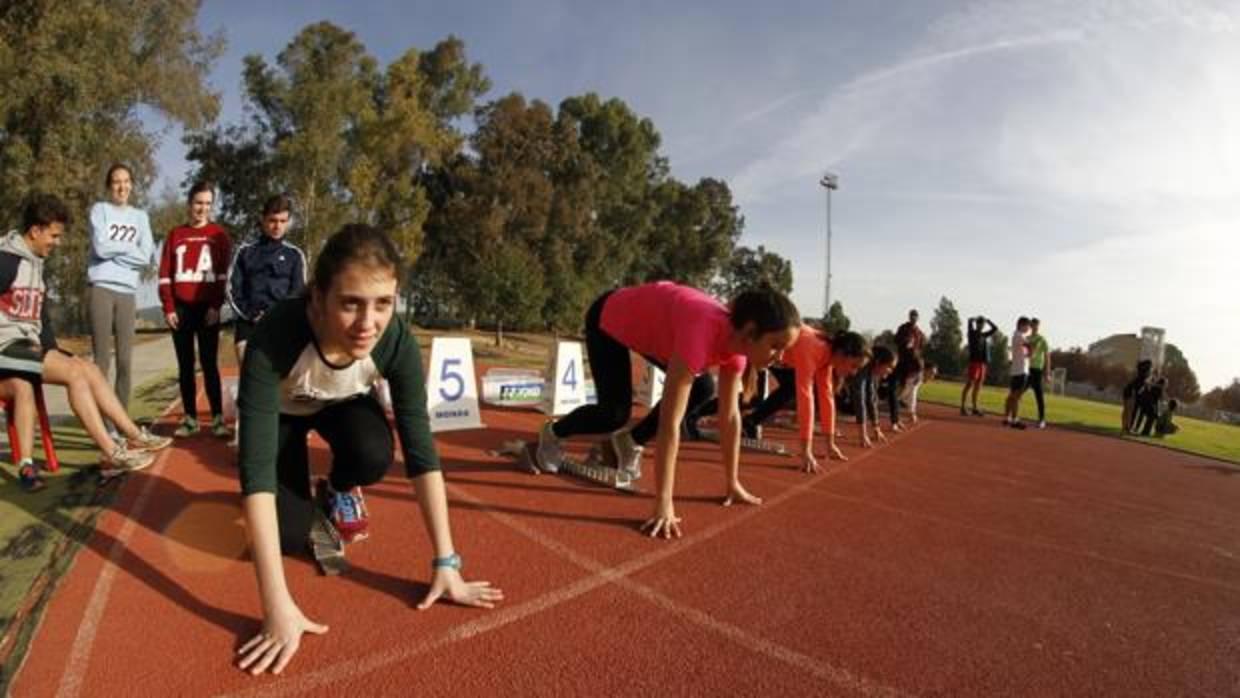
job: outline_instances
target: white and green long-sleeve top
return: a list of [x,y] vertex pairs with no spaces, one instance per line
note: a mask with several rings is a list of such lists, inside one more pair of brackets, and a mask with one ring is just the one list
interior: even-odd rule
[[333,404],[365,394],[382,378],[389,382],[396,429],[410,478],[441,468],[430,431],[426,402],[426,389],[419,348],[415,338],[401,319],[394,317],[367,358],[342,367],[328,363],[318,347],[307,316],[308,299],[302,297],[285,300],[272,308],[262,319],[246,347],[237,401],[241,426],[239,463],[243,495],[276,491],[276,466],[280,415],[307,416]]

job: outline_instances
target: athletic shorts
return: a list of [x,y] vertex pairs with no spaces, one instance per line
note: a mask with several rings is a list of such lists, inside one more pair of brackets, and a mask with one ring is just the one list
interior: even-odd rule
[[1020,374],[1016,375],[1012,375],[1010,379],[1010,389],[1014,392],[1022,392],[1027,388],[1028,382],[1028,378],[1027,374]]
[[983,361],[969,361],[967,376],[969,381],[977,381],[984,380],[987,372],[987,363]]

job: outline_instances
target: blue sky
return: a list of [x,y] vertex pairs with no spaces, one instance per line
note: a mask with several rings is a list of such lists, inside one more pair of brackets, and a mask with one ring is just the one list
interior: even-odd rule
[[[205,31],[223,30],[229,45],[211,79],[224,98],[223,121],[241,117],[240,65],[246,53],[273,57],[302,26],[325,18],[353,31],[377,58],[387,63],[410,46],[428,48],[450,33],[463,37],[472,60],[482,62],[493,82],[492,99],[514,90],[552,103],[588,91],[619,97],[658,126],[675,176],[688,182],[707,175],[728,181],[747,221],[742,244],[767,246],[793,261],[796,303],[806,315],[822,312],[826,205],[817,179],[828,169],[840,175],[840,189],[833,194],[833,291],[860,330],[895,327],[910,307],[920,308],[926,328],[941,295],[951,298],[963,315],[987,314],[1007,332],[1018,314],[1038,315],[1054,346],[1084,345],[1107,335],[1158,325],[1185,352],[1206,389],[1240,376],[1240,278],[1234,268],[1240,259],[1240,91],[1240,5],[1200,1],[808,2],[455,2],[211,2],[205,3],[199,21]],[[186,167],[176,133],[167,135],[159,160],[164,179],[179,182]]]

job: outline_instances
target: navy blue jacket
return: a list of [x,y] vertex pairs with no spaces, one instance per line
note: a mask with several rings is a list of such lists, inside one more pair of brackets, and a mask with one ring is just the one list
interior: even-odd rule
[[234,256],[228,275],[227,300],[238,318],[252,322],[281,300],[301,294],[306,286],[306,263],[304,255],[299,248],[284,240],[275,240],[261,233],[257,239],[243,243]]

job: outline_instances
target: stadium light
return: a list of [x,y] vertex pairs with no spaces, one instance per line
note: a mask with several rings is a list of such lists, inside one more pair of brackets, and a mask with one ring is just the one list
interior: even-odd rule
[[819,182],[826,192],[826,278],[823,317],[824,322],[829,312],[831,297],[830,289],[831,285],[831,243],[832,239],[831,218],[831,192],[839,188],[839,175],[826,171]]

